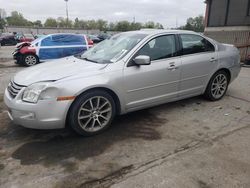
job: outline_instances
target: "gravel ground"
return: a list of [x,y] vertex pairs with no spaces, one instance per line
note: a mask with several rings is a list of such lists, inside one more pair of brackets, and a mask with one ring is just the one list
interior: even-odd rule
[[227,94],[222,100],[215,102],[206,101],[201,96],[163,105],[117,117],[111,128],[102,134],[92,137],[83,138],[68,130],[61,130],[45,131],[28,129],[12,124],[6,114],[2,96],[3,90],[12,74],[26,67],[15,66],[13,62],[0,62],[0,169],[0,187],[7,188],[17,187],[25,188],[42,187],[46,188],[81,187],[109,187],[118,188],[137,187],[145,188],[149,187],[200,188],[212,188],[216,187],[229,188],[237,187],[250,188],[250,146],[249,142],[250,126],[250,68],[243,68],[238,79],[231,84]]
[[0,46],[0,61],[2,62],[9,61],[13,59],[12,53],[14,50],[15,46]]

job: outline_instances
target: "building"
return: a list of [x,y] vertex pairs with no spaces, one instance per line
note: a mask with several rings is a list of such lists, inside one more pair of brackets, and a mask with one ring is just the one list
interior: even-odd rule
[[243,61],[247,58],[250,58],[250,0],[205,0],[206,5],[205,26],[205,35],[206,35],[220,42],[232,44],[239,48],[241,54],[241,58]]

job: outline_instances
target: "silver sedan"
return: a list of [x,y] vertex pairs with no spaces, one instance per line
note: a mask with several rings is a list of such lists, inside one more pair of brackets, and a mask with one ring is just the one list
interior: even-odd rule
[[69,57],[37,65],[19,72],[14,76],[5,92],[4,100],[9,110],[9,117],[15,123],[29,128],[46,129],[64,128],[66,124],[70,125],[76,132],[82,135],[91,135],[96,134],[108,128],[115,116],[169,102],[203,94],[208,100],[215,101],[221,99],[225,94],[229,84],[238,76],[240,69],[240,60],[239,51],[232,45],[222,44],[197,33],[188,31],[160,30],[141,30],[130,32],[120,33],[100,43],[82,55]]

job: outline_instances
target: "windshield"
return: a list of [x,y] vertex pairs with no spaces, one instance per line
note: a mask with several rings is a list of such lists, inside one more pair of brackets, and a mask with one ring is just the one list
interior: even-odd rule
[[81,57],[83,59],[97,63],[112,63],[116,62],[126,55],[130,50],[144,38],[148,35],[144,34],[126,33],[122,33],[114,36],[109,39],[107,39],[100,43],[95,46],[83,54]]

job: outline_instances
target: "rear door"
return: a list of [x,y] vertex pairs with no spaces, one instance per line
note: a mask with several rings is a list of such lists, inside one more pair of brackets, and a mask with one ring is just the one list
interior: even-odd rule
[[208,79],[212,72],[216,69],[217,65],[217,54],[215,50],[215,46],[205,38],[199,35],[191,34],[180,34],[179,37],[182,48],[182,57],[181,76],[180,89],[179,96],[182,98],[202,94],[206,85]]
[[67,36],[66,34],[63,40],[63,55],[64,57],[73,55],[80,54],[87,50],[87,44],[84,36],[82,35],[72,35],[68,34]]

